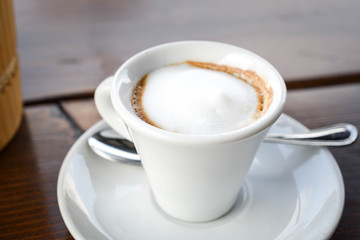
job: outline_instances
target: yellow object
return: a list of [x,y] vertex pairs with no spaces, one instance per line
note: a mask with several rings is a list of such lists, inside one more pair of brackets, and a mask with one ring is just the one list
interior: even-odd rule
[[15,22],[13,4],[11,0],[1,0],[0,3],[0,150],[3,149],[15,134],[21,122],[23,105],[22,103],[20,78],[19,63],[16,48],[16,39]]

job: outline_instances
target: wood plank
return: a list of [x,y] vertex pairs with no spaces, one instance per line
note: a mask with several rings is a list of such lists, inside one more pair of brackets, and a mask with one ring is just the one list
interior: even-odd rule
[[306,125],[311,128],[324,126],[326,124],[334,124],[340,122],[348,122],[360,127],[360,104],[359,106],[360,98],[359,92],[360,90],[360,83],[352,84],[340,86],[334,86],[301,90],[295,90],[289,91],[286,105],[284,111],[295,118],[298,119]]
[[[359,81],[360,51],[360,29],[356,23],[360,22],[358,11],[360,4],[358,0],[300,1],[290,1],[272,0],[261,3],[249,0],[241,1],[232,0],[220,1],[215,0],[205,1],[154,1],[102,1],[92,0],[65,2],[61,1],[31,0],[15,0],[15,5],[18,35],[18,49],[20,57],[23,83],[23,94],[26,103],[32,103],[76,95],[89,96],[103,79],[115,72],[119,65],[134,54],[146,48],[165,42],[187,39],[204,39],[225,42],[243,47],[258,53],[274,65],[288,82],[295,81],[297,86],[299,79],[310,79],[323,76],[327,79],[345,74],[349,81]],[[340,82],[340,77],[331,80]]]
[[91,97],[90,99],[70,100],[62,102],[61,101],[61,105],[64,110],[70,117],[78,127],[84,131],[91,127],[94,124],[98,121],[101,120],[101,117],[96,109],[94,101]]
[[57,203],[56,192],[57,178],[60,167],[65,155],[80,133],[70,125],[65,116],[56,105],[45,105],[44,106],[30,107],[26,108],[21,126],[15,137],[5,149],[0,154],[0,239],[73,239],[69,233],[61,217]]

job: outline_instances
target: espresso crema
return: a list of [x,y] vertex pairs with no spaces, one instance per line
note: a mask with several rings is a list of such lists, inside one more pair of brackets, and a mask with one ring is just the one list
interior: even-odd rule
[[156,127],[170,131],[187,134],[198,134],[205,135],[220,134],[241,128],[252,123],[262,116],[270,106],[273,96],[272,88],[268,86],[264,80],[253,71],[228,66],[209,63],[190,61],[183,62],[185,63],[174,64],[157,69],[149,73],[139,80],[134,89],[132,95],[132,106],[136,114],[144,121]]

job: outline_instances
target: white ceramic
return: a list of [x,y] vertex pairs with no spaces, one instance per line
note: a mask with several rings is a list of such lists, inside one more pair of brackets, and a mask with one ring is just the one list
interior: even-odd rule
[[[286,89],[284,81],[277,71],[266,61],[253,53],[238,47],[221,43],[200,41],[186,41],[166,44],[147,49],[131,58],[122,65],[113,77],[106,80],[97,88],[95,95],[95,102],[100,114],[107,123],[120,133],[132,139],[141,159],[157,203],[168,214],[179,219],[192,222],[210,221],[223,215],[233,206],[260,143],[270,127],[280,115],[284,107],[286,95]],[[149,125],[136,116],[132,108],[130,99],[134,86],[144,75],[157,68],[171,64],[183,62],[190,60],[223,64],[248,70],[254,70],[272,87],[274,94],[272,104],[263,116],[252,124],[237,130],[215,135],[192,135],[170,132]]]
[[[58,179],[58,202],[63,219],[74,239],[132,239],[137,240],[146,239],[199,240],[197,239],[218,240],[244,239],[249,240],[283,240],[320,240],[330,238],[340,219],[344,203],[344,189],[342,177],[337,164],[330,152],[324,148],[305,147],[266,143],[262,143],[251,168],[235,205],[228,214],[216,220],[205,223],[187,223],[171,219],[158,208],[152,197],[148,181],[142,168],[137,166],[114,163],[99,157],[91,151],[87,144],[87,138],[107,125],[102,121],[85,132],[73,146],[63,162]],[[289,133],[306,131],[306,127],[284,114],[271,129],[272,132]]]

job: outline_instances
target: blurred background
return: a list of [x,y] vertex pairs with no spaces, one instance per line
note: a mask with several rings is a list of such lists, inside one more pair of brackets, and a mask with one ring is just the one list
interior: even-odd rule
[[242,0],[197,0],[168,1],[162,0],[77,0],[72,1],[22,0],[14,0],[18,38],[18,51],[20,56],[24,101],[29,104],[49,97],[53,98],[79,94],[90,95],[98,84],[106,77],[114,73],[123,62],[135,53],[152,46],[170,41],[187,40],[210,40],[224,42],[240,46],[255,52],[273,64],[288,82],[311,78],[347,75],[360,72],[360,24],[359,4],[357,0],[302,0],[266,0],[262,1]]

